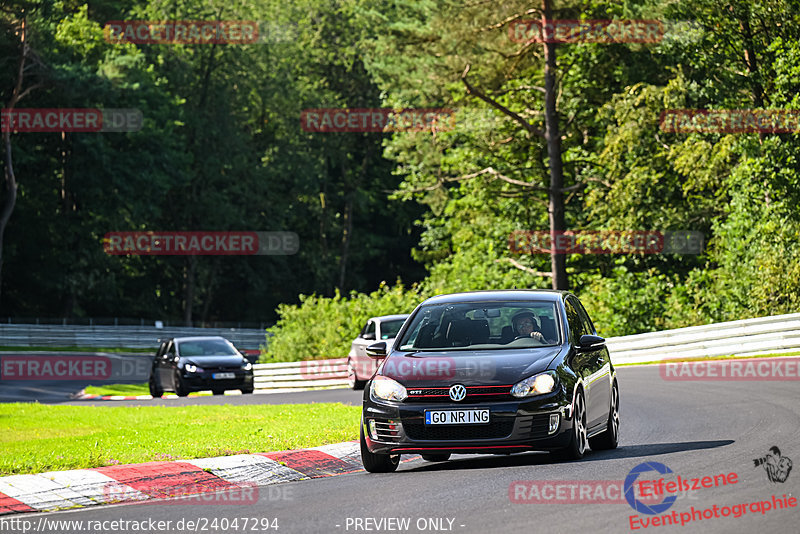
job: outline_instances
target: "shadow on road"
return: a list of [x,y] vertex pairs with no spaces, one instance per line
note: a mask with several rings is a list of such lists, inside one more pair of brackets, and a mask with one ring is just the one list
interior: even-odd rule
[[687,451],[717,448],[733,444],[735,440],[715,440],[711,441],[695,441],[668,443],[646,444],[625,446],[621,446],[616,449],[609,451],[605,451],[593,452],[587,455],[582,461],[592,461],[661,455]]
[[735,440],[716,440],[712,441],[697,441],[620,446],[616,449],[608,451],[589,452],[582,460],[562,462],[554,459],[548,452],[533,452],[518,454],[489,457],[485,456],[477,456],[473,458],[456,458],[450,461],[435,463],[426,463],[403,471],[428,471],[478,469],[521,466],[542,465],[561,463],[578,464],[585,462],[600,461],[663,455],[687,451],[717,448],[733,444]]

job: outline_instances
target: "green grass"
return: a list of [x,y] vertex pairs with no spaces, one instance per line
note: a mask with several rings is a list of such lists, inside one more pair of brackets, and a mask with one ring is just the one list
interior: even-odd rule
[[[106,396],[112,395],[129,396],[150,395],[148,383],[142,383],[140,384],[115,384],[96,386],[88,386],[83,390],[86,394]],[[305,388],[299,389],[297,391],[306,390],[340,389],[344,386],[313,386]],[[212,394],[211,390],[206,391],[196,392],[189,393],[189,396],[203,396]],[[172,392],[166,392],[165,395],[172,395]]]
[[295,405],[197,406],[175,407],[154,406],[128,407],[60,406],[31,403],[0,404],[0,476],[153,461],[164,461],[303,448],[357,439],[361,407],[336,403]]
[[665,361],[674,362],[710,361],[713,360],[740,359],[763,358],[767,358],[791,356],[795,356],[800,355],[800,351],[794,351],[796,352],[776,353],[764,354],[749,356],[723,355],[724,356],[706,357],[701,356],[697,357],[668,359],[657,360],[644,362],[629,363],[615,364],[615,367],[656,364],[665,363]]

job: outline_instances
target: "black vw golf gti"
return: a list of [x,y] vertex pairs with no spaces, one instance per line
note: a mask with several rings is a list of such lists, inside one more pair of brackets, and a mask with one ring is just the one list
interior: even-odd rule
[[254,376],[252,364],[227,339],[217,336],[198,336],[163,339],[153,361],[149,383],[150,394],[155,398],[162,397],[165,391],[172,391],[181,398],[194,391],[210,390],[216,395],[222,395],[226,390],[239,389],[243,394],[254,393]]
[[383,360],[365,390],[361,424],[361,457],[367,472],[388,472],[396,470],[401,454],[420,454],[428,461],[445,461],[454,453],[503,454],[535,450],[548,451],[562,459],[581,459],[587,449],[611,449],[617,447],[619,423],[619,395],[616,374],[603,338],[597,336],[594,326],[577,297],[566,291],[517,290],[470,292],[432,297],[417,307],[398,334],[392,348],[381,342],[367,347],[369,356]]

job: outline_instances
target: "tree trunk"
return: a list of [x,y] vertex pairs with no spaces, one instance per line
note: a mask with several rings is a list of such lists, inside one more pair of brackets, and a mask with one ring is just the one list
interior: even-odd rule
[[15,206],[17,194],[17,184],[13,167],[12,152],[10,137],[10,131],[4,131],[3,136],[5,152],[5,197],[2,204],[2,211],[0,211],[0,297],[2,293],[3,246],[5,229],[13,211]]
[[[555,75],[556,71],[556,44],[543,39],[545,66],[544,76],[545,80],[545,137],[549,163],[550,177],[549,200],[548,208],[551,239],[551,259],[552,285],[553,289],[565,290],[569,288],[568,279],[566,271],[566,257],[564,253],[556,251],[556,237],[565,230],[564,200],[563,193],[563,175],[562,158],[556,100],[557,91]],[[542,0],[543,21],[543,28],[547,27],[548,22],[552,20],[550,0]]]
[[[749,79],[752,89],[754,108],[761,109],[765,107],[765,103],[764,99],[765,95],[763,87],[759,80],[759,75],[758,58],[755,50],[754,37],[752,29],[749,20],[749,9],[744,13],[739,14],[738,18],[740,30],[744,43],[744,60],[750,75]],[[762,182],[764,193],[764,201],[766,206],[769,207],[771,203],[769,191],[769,181],[765,178]],[[764,131],[758,134],[760,143],[762,146],[767,136]]]
[[[13,165],[13,160],[10,128],[2,132],[4,148],[4,161],[5,165],[4,176],[5,193],[0,212],[0,297],[2,294],[2,277],[4,233],[14,209],[16,202],[18,186]],[[13,110],[18,102],[30,92],[39,87],[40,83],[35,84],[23,90],[23,85],[26,61],[30,48],[27,42],[27,27],[26,20],[23,16],[20,22],[19,32],[21,47],[21,51],[16,80],[9,102],[5,107],[7,111]]]
[[208,320],[208,314],[213,297],[217,284],[217,272],[219,265],[220,257],[216,256],[211,263],[211,264],[208,282],[206,286],[205,296],[203,299],[203,304],[201,310],[201,323],[206,324]]
[[192,326],[192,315],[195,284],[195,271],[197,260],[197,256],[191,255],[187,257],[187,265],[185,268],[185,289],[184,294],[185,298],[184,317],[185,326],[190,327]]
[[340,264],[339,282],[338,286],[340,291],[344,293],[345,289],[346,272],[350,245],[353,228],[353,198],[356,192],[352,192],[347,195],[345,206],[343,226],[342,241]]

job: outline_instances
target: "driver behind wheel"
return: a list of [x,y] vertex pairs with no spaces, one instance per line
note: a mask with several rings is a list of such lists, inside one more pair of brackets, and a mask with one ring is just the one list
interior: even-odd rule
[[544,343],[545,341],[544,335],[541,332],[541,327],[539,319],[531,312],[527,311],[517,313],[512,319],[512,324],[516,335],[516,339],[531,337]]

